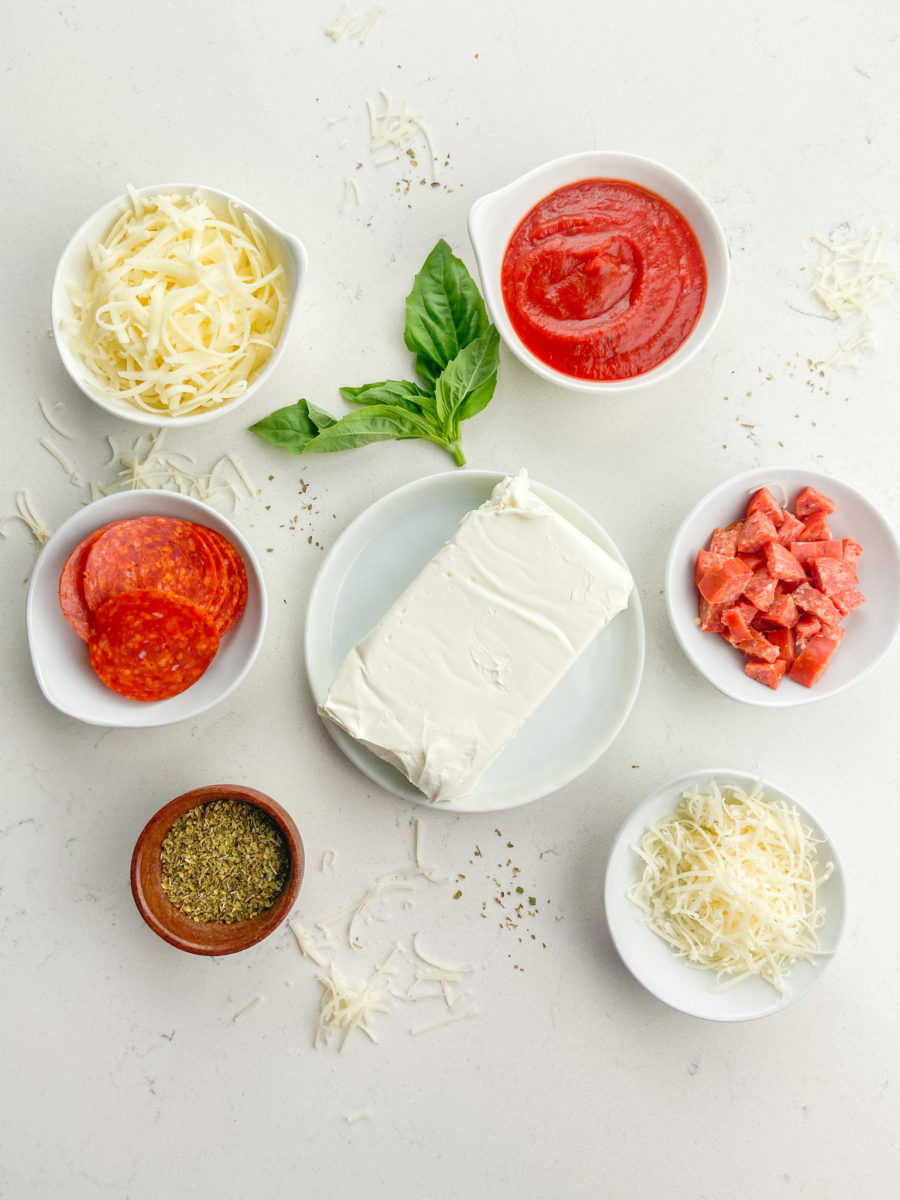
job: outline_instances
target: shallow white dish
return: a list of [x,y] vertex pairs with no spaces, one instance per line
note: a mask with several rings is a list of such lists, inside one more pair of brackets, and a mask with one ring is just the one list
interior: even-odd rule
[[111,397],[100,388],[94,374],[78,355],[73,354],[61,323],[74,317],[69,291],[69,283],[84,284],[90,269],[89,246],[100,243],[129,202],[128,194],[116,198],[100,208],[79,227],[62,252],[53,281],[51,296],[51,326],[59,353],[69,375],[84,394],[106,411],[125,420],[157,427],[165,425],[187,426],[209,422],[232,412],[255,394],[268,380],[280,361],[297,316],[299,294],[308,263],[307,251],[299,239],[275,225],[259,211],[228,193],[202,185],[178,183],[135,188],[138,197],[165,194],[178,195],[197,192],[217,215],[227,216],[229,203],[252,218],[260,229],[275,260],[283,265],[285,272],[288,310],[279,340],[270,358],[251,380],[242,395],[209,411],[181,416],[146,412],[124,400]]
[[[89,724],[111,727],[147,727],[160,726],[195,717],[226,698],[246,676],[260,648],[266,627],[267,603],[263,579],[258,560],[246,539],[228,520],[200,501],[167,491],[147,489],[106,496],[85,507],[66,521],[43,548],[32,573],[26,604],[26,621],[30,652],[38,683],[46,699],[63,713]],[[109,522],[145,515],[160,515],[188,520],[213,528],[228,538],[242,556],[248,576],[248,596],[244,613],[231,631],[225,635],[209,668],[192,686],[176,696],[157,702],[139,702],[118,694],[101,683],[90,664],[86,645],[69,626],[60,609],[58,590],[60,572],[70,552],[92,531]]]
[[[597,395],[624,393],[664,381],[693,358],[709,338],[724,308],[729,282],[729,259],[726,239],[712,207],[692,185],[670,168],[640,155],[605,151],[586,151],[547,162],[501,188],[476,200],[469,212],[468,227],[478,266],[486,305],[492,319],[507,346],[523,364],[545,380],[567,388]],[[541,361],[520,340],[507,315],[501,287],[501,271],[506,248],[519,223],[536,204],[558,188],[588,178],[605,178],[629,181],[656,193],[675,207],[691,226],[703,252],[707,273],[707,293],[702,311],[688,338],[674,354],[651,370],[627,379],[603,381],[583,379],[560,372]]]
[[[724,694],[748,704],[772,708],[789,707],[826,699],[862,680],[887,655],[900,629],[900,544],[887,522],[870,502],[856,490],[834,478],[804,467],[758,467],[723,483],[706,495],[686,516],[675,535],[666,563],[665,594],[667,611],[674,634],[688,658],[701,673]],[[698,595],[693,579],[697,552],[707,545],[715,526],[724,527],[741,517],[751,493],[765,485],[790,507],[802,486],[809,485],[831,498],[837,507],[830,521],[834,538],[853,537],[864,549],[858,564],[859,582],[867,601],[844,619],[845,635],[823,677],[809,689],[785,677],[774,691],[743,674],[744,656],[719,635],[701,631],[697,623]]]
[[[346,529],[323,562],[310,595],[305,634],[306,664],[314,702],[322,703],[345,655],[380,619],[436,552],[452,537],[463,515],[484,502],[504,475],[492,472],[460,470],[416,480],[378,500]],[[639,596],[634,588],[627,608],[604,629],[484,775],[474,792],[453,802],[429,806],[439,810],[488,812],[515,807],[547,795],[581,774],[606,750],[624,724],[638,691],[644,659],[644,628]],[[328,720],[325,727],[349,759],[372,780],[397,796],[426,805],[428,799],[401,774]],[[588,514],[557,492],[532,481],[533,491],[620,562],[625,561],[607,534]]]
[[[640,803],[625,822],[613,844],[608,861],[605,883],[605,905],[609,930],[621,958],[636,979],[658,999],[687,1014],[711,1020],[738,1021],[766,1016],[785,1009],[805,995],[821,976],[837,950],[844,927],[846,911],[846,892],[842,867],[834,847],[817,820],[791,795],[757,776],[726,768],[707,768],[670,781]],[[833,863],[833,872],[819,889],[819,902],[825,913],[824,923],[817,933],[823,955],[812,962],[799,962],[790,967],[787,996],[781,997],[775,988],[760,978],[748,978],[722,991],[713,991],[717,978],[713,971],[690,966],[644,923],[642,911],[627,896],[628,889],[640,878],[642,862],[633,848],[640,841],[648,824],[670,815],[687,786],[708,784],[714,780],[721,784],[735,784],[750,792],[761,781],[766,798],[794,807],[822,844],[818,848],[818,864]]]

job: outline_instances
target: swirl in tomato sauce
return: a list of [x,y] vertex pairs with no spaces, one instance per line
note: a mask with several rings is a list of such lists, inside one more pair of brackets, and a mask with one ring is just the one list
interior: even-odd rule
[[505,252],[500,280],[508,316],[521,341],[542,362],[566,375],[593,380],[627,379],[648,371],[672,355],[688,337],[702,310],[708,283],[703,255],[694,232],[679,211],[657,194],[630,182],[610,179],[587,179],[559,188],[537,204],[518,225]]

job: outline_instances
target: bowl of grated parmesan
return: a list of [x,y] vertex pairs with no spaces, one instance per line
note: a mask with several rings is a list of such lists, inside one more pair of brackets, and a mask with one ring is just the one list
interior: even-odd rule
[[53,282],[51,300],[52,330],[63,364],[78,388],[103,409],[124,419],[154,426],[200,424],[231,412],[264,386],[281,358],[297,312],[298,298],[309,258],[303,244],[253,208],[225,192],[198,185],[172,184],[128,189],[125,195],[103,206],[78,229],[62,253]]
[[835,849],[819,822],[788,791],[748,773],[724,768],[700,770],[665,784],[635,807],[621,829],[610,852],[605,881],[605,903],[610,934],[620,956],[635,978],[658,999],[685,1013],[710,1020],[741,1021],[776,1013],[802,998],[819,979],[838,948],[845,922],[846,898],[843,872]]

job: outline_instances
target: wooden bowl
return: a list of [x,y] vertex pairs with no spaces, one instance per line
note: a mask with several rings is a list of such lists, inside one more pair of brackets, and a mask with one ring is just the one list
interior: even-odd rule
[[[291,816],[272,798],[257,790],[239,785],[223,784],[195,788],[169,802],[150,819],[137,840],[131,863],[131,888],[139,913],[153,931],[176,948],[199,955],[219,956],[238,952],[256,944],[273,932],[286,918],[295,901],[304,874],[305,856],[301,836]],[[277,824],[289,849],[290,865],[287,879],[274,905],[252,918],[231,923],[213,921],[199,922],[192,920],[172,904],[162,887],[161,846],[175,821],[193,808],[221,799],[239,800],[257,806]]]

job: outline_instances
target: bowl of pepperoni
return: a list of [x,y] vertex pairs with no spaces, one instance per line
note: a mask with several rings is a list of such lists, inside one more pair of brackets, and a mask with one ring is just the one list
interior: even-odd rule
[[666,564],[665,591],[667,611],[674,634],[691,663],[720,691],[732,698],[756,706],[789,707],[825,699],[858,683],[884,659],[900,631],[900,543],[875,505],[849,484],[806,467],[759,467],[720,484],[693,507],[676,532]]
[[194,717],[226,698],[247,675],[259,651],[266,626],[267,604],[261,569],[251,546],[230,521],[199,501],[167,491],[143,490],[107,496],[85,507],[64,523],[43,548],[32,575],[26,605],[26,623],[32,663],[39,687],[48,701],[64,713],[86,723],[110,727],[147,727],[164,725]]
[[725,237],[713,208],[695,187],[672,168],[637,154],[588,150],[547,162],[475,201],[469,213],[468,227],[490,316],[509,350],[538,377],[558,386],[598,396],[629,392],[666,380],[692,360],[711,335],[724,308],[729,282],[729,255]]

